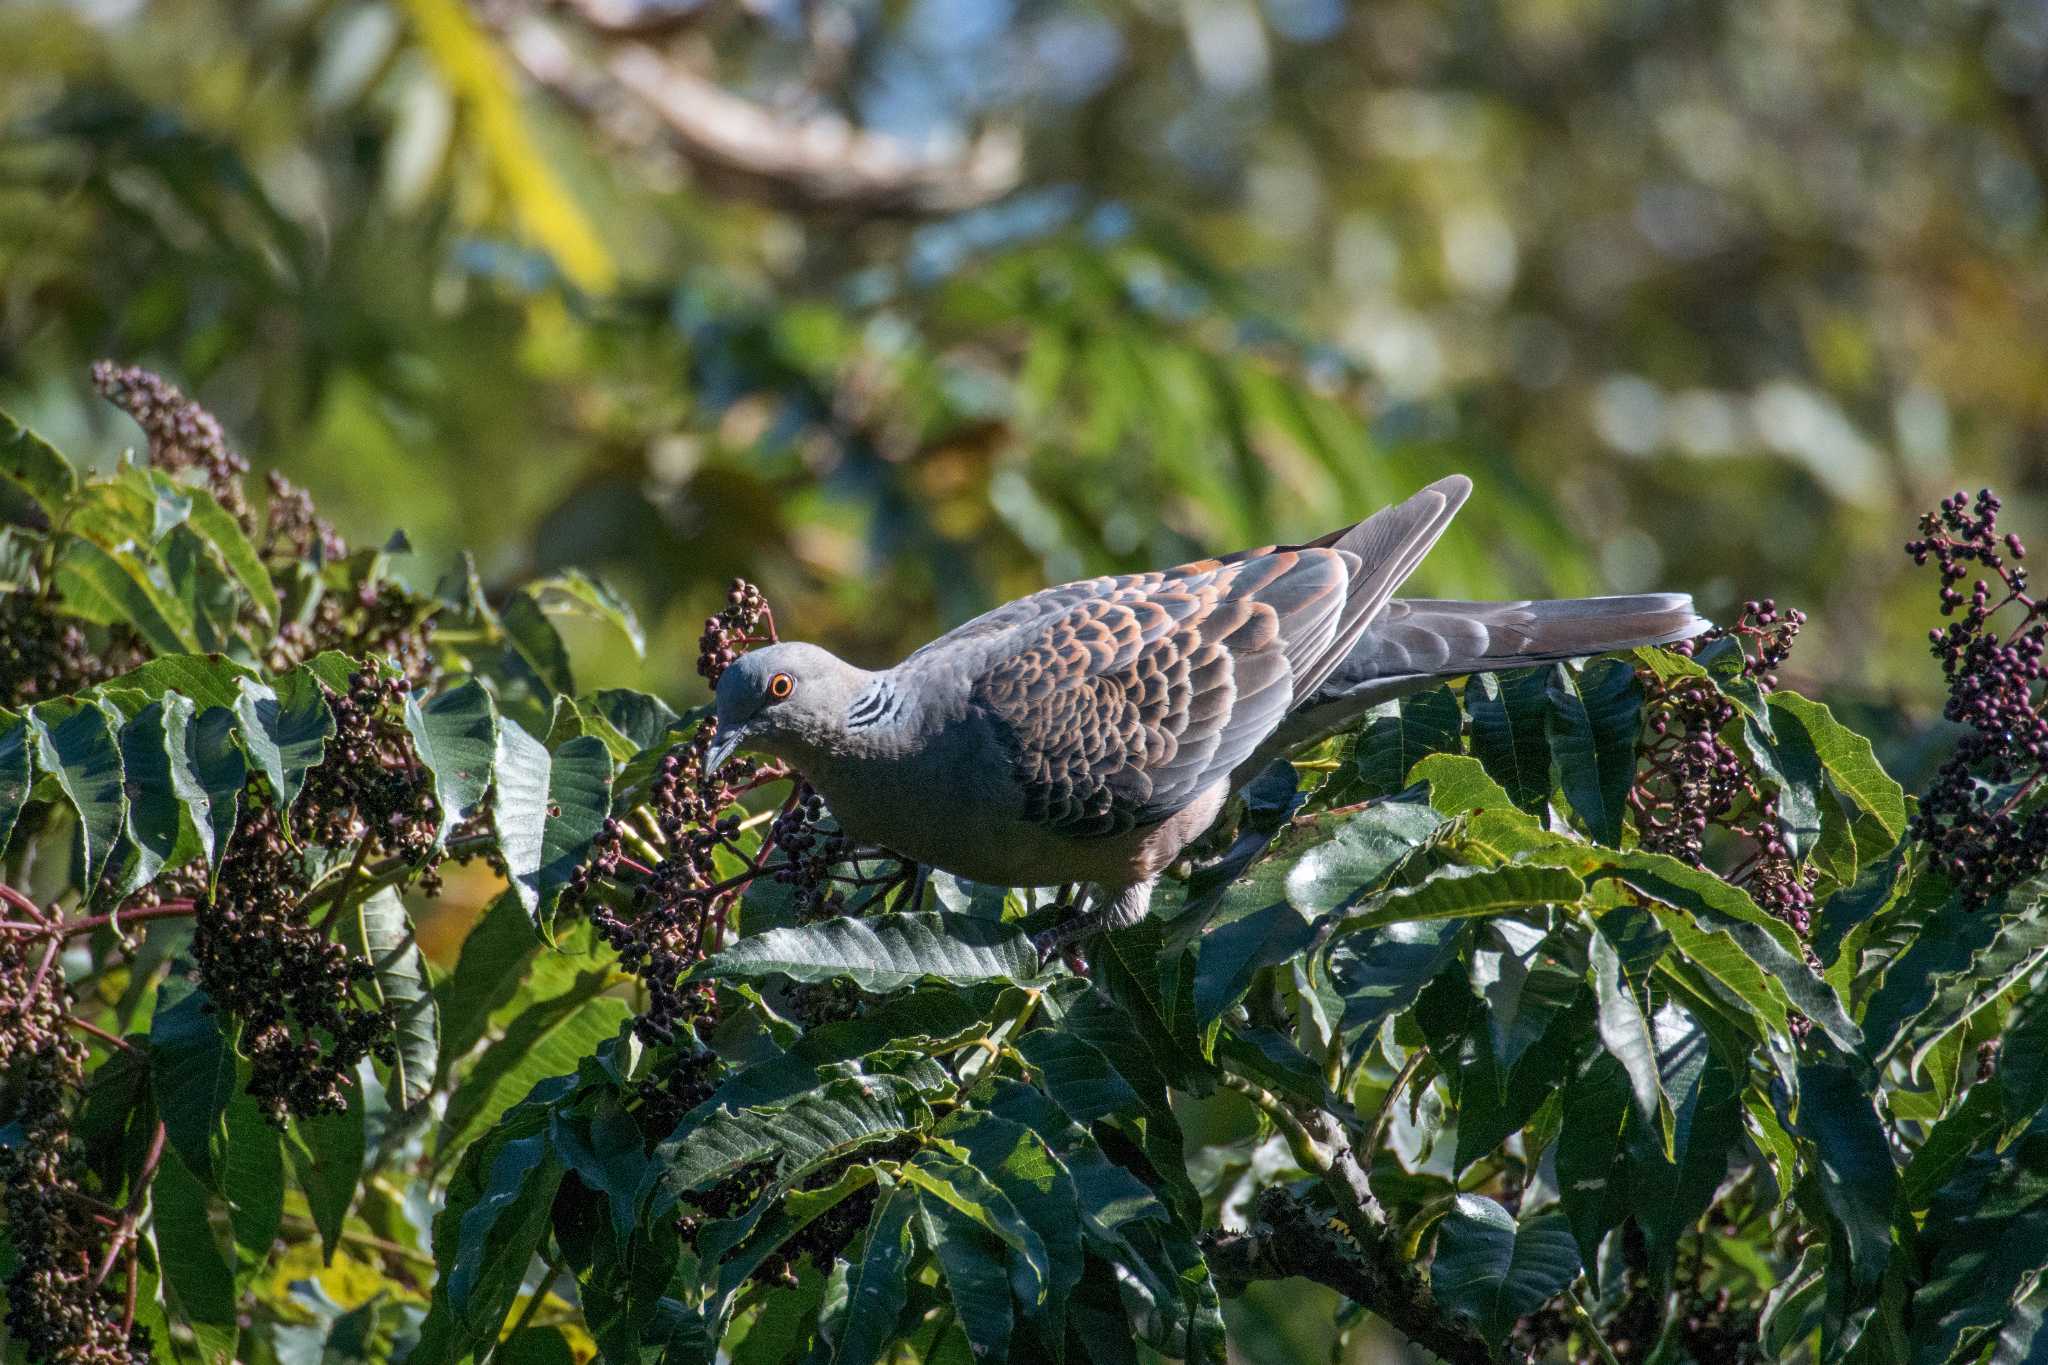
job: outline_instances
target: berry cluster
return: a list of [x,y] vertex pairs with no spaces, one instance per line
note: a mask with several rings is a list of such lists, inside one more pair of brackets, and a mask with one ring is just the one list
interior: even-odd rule
[[751,645],[776,642],[776,636],[772,612],[758,586],[737,578],[729,588],[727,605],[708,619],[700,637],[699,672],[714,688],[727,666]]
[[[404,677],[383,677],[371,668],[351,674],[348,693],[326,695],[336,726],[321,763],[311,770],[294,808],[295,824],[328,848],[344,848],[367,842],[374,850],[418,863],[432,851],[438,826],[438,810],[429,773],[418,758],[409,733],[393,717],[410,685]],[[426,871],[423,887],[430,895],[436,889],[433,870]]]
[[101,395],[128,414],[142,428],[149,442],[149,464],[173,474],[198,469],[210,494],[249,531],[253,529],[251,512],[241,482],[249,467],[247,460],[229,446],[219,421],[163,378],[139,367],[122,366],[103,360],[92,365],[92,382]]
[[134,630],[125,626],[106,627],[97,644],[83,623],[59,615],[50,604],[29,593],[0,594],[0,705],[15,707],[82,690],[140,665],[148,656]]
[[[873,884],[892,880],[845,875],[840,869],[856,850],[828,819],[821,797],[799,781],[756,850],[749,852],[739,842],[742,818],[735,806],[745,794],[791,776],[785,768],[737,759],[712,772],[705,767],[713,731],[707,724],[663,758],[651,785],[648,808],[654,828],[636,828],[618,816],[606,822],[587,862],[570,882],[564,904],[586,906],[594,927],[644,983],[650,1001],[635,1025],[643,1041],[656,1045],[674,1041],[681,1024],[704,1016],[715,1000],[709,985],[683,981],[692,967],[720,943],[733,905],[751,883],[765,876],[791,886],[799,917],[807,922],[847,911],[842,884]],[[699,672],[713,682],[748,646],[773,640],[772,614],[757,588],[740,580],[734,584],[725,607],[707,621],[700,643]],[[742,871],[721,877],[716,861],[720,851],[745,863]],[[660,846],[651,866],[630,856],[629,845]],[[831,1003],[839,1018],[850,1009],[844,1001]],[[621,894],[606,894],[607,883]]]
[[835,869],[855,854],[853,843],[827,819],[823,798],[800,779],[789,801],[778,814],[770,829],[767,842],[782,852],[785,859],[771,870],[774,879],[792,887],[798,921],[810,923],[846,913],[846,891],[835,881]]
[[[607,820],[593,849],[592,859],[571,882],[564,903],[586,903],[594,929],[619,953],[622,967],[639,975],[648,993],[648,1004],[635,1025],[643,1041],[657,1045],[673,1042],[681,1024],[702,1014],[714,1001],[709,986],[682,980],[716,942],[738,886],[718,879],[713,860],[718,845],[736,834],[739,816],[717,814],[732,802],[735,767],[751,775],[752,764],[728,764],[724,774],[704,772],[709,730],[701,727],[691,742],[664,756],[652,786],[652,807],[667,854],[649,869],[626,854],[627,824],[616,817]],[[626,909],[590,893],[599,879],[631,883]]]
[[318,558],[327,563],[337,562],[347,555],[347,545],[331,525],[318,516],[310,495],[274,470],[265,475],[269,495],[260,552],[267,561],[289,563]]
[[[2048,637],[2048,607],[2029,596],[2024,545],[2015,534],[1998,532],[1999,499],[1987,488],[1971,502],[1960,491],[1920,520],[1921,536],[1904,547],[1918,565],[1933,558],[1939,565],[1941,613],[1954,620],[1929,632],[1931,650],[1941,662],[1949,693],[1944,715],[1970,729],[1938,772],[1910,824],[1910,832],[1970,906],[1980,905],[2048,866],[2048,804],[2034,800],[2048,767],[2048,704],[2037,688],[2048,671],[2043,659]],[[1967,595],[1957,586],[1973,578]]]
[[[1690,675],[1667,679],[1646,676],[1644,762],[1630,796],[1643,847],[1703,867],[1709,828],[1719,828],[1747,841],[1750,851],[1730,873],[1764,909],[1805,937],[1813,915],[1813,871],[1800,865],[1783,839],[1776,792],[1759,783],[1753,764],[1721,736],[1736,718],[1736,705],[1708,678]],[[1781,611],[1772,600],[1748,601],[1734,622],[1672,647],[1678,654],[1722,658],[1730,676],[1753,685],[1758,695],[1770,693],[1806,617],[1799,610]],[[1718,641],[1731,641],[1733,647],[1707,653]]]
[[279,816],[253,780],[244,800],[245,813],[222,862],[212,898],[196,902],[192,954],[211,1006],[242,1022],[240,1049],[253,1063],[249,1089],[273,1122],[343,1110],[348,1079],[360,1059],[373,1054],[388,1064],[396,1060],[389,1012],[357,1003],[355,989],[371,975],[372,965],[326,937],[304,903],[309,884],[300,854],[289,845]]
[[71,1002],[54,941],[26,935],[0,935],[0,999],[9,1003],[0,1020],[0,1125],[17,1129],[10,1142],[0,1145],[0,1176],[8,1236],[15,1264],[7,1282],[6,1334],[37,1365],[127,1365],[152,1359],[147,1331],[125,1322],[105,1245],[107,1220],[81,1188],[82,1162],[70,1137],[70,1105],[82,1085],[86,1049],[67,1030],[65,1021]]

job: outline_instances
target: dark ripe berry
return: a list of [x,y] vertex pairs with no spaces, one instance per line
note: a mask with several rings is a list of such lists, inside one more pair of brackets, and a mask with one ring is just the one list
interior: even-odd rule
[[149,657],[139,637],[127,626],[93,627],[63,616],[29,592],[0,594],[0,704],[12,708],[79,691],[134,669]]
[[2024,545],[2015,534],[1997,530],[1998,498],[1986,488],[1971,502],[1960,492],[1920,519],[1921,538],[1908,544],[1907,551],[1919,564],[1932,557],[1939,567],[1941,613],[1952,616],[1965,601],[1951,585],[1972,579],[1967,608],[1945,627],[1929,631],[1930,650],[1941,663],[1949,693],[1944,716],[1969,728],[1924,794],[1908,831],[1957,889],[1967,907],[1979,906],[2048,866],[2048,806],[2033,797],[2048,766],[2048,716],[2043,716],[2044,641],[2048,641],[2048,610],[2028,596]]
[[[649,1001],[635,1024],[643,1042],[666,1045],[709,1017],[717,999],[710,983],[685,981],[692,968],[723,940],[731,911],[753,881],[770,880],[787,885],[800,922],[847,913],[849,887],[872,888],[871,903],[905,880],[903,865],[879,859],[848,871],[857,849],[829,820],[822,798],[799,781],[757,847],[748,852],[739,841],[742,816],[736,805],[749,791],[790,777],[786,770],[737,759],[712,772],[705,767],[713,732],[707,724],[661,759],[636,828],[618,817],[605,822],[586,862],[571,878],[563,908],[582,908],[601,937],[619,953],[622,965],[641,979]],[[726,606],[705,622],[699,670],[712,682],[744,649],[773,639],[773,616],[757,587],[736,581]],[[851,1017],[866,1006],[859,996],[814,991],[797,993],[798,1011],[807,1020]],[[643,864],[628,849],[652,859]]]
[[252,1063],[249,1089],[273,1123],[343,1110],[353,1069],[364,1057],[389,1054],[392,1022],[386,1010],[369,1008],[356,1000],[357,987],[368,980],[372,965],[325,936],[302,903],[309,886],[302,857],[286,840],[281,821],[255,779],[243,800],[244,814],[221,863],[212,898],[197,895],[191,953],[212,1006],[242,1021],[241,1047]]
[[21,934],[0,934],[0,1125],[16,1130],[0,1151],[0,1188],[4,1188],[5,1225],[15,1265],[7,1280],[4,1334],[33,1365],[126,1365],[151,1359],[147,1335],[123,1326],[122,1278],[115,1274],[96,1286],[97,1270],[106,1257],[105,1233],[85,1201],[86,1163],[71,1137],[71,1116],[83,1083],[86,1049],[65,1025],[72,995],[47,939]]
[[[1734,705],[1707,677],[1677,677],[1667,681],[1644,675],[1646,724],[1637,779],[1629,796],[1643,847],[1704,867],[1709,829],[1722,829],[1742,839],[1750,851],[1729,874],[1764,909],[1805,937],[1812,924],[1814,871],[1799,864],[1784,841],[1774,791],[1761,781],[1750,760],[1721,737],[1737,714]],[[1673,648],[1689,657],[1718,639],[1734,639],[1740,652],[1739,675],[1765,694],[1777,687],[1777,671],[1789,656],[1806,616],[1798,610],[1782,610],[1772,598],[1745,602],[1738,619]]]
[[729,589],[727,605],[708,619],[700,637],[699,672],[714,688],[725,668],[752,644],[772,642],[775,638],[772,614],[759,587],[737,578]]

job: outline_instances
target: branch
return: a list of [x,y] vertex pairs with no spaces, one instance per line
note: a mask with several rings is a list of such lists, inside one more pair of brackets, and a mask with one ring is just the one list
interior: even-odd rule
[[1023,142],[1014,128],[991,128],[967,145],[916,147],[892,135],[854,126],[836,114],[781,112],[732,91],[640,41],[609,42],[596,60],[584,59],[556,29],[537,17],[489,10],[512,57],[527,74],[624,144],[644,146],[660,137],[709,182],[740,196],[794,211],[851,214],[866,217],[919,217],[956,212],[998,200],[1020,184]]
[[1215,1233],[1205,1238],[1205,1257],[1222,1293],[1235,1296],[1253,1281],[1304,1277],[1326,1285],[1385,1320],[1409,1339],[1451,1365],[1498,1365],[1495,1349],[1465,1326],[1450,1320],[1435,1302],[1433,1294],[1412,1263],[1401,1258],[1394,1236],[1382,1228],[1356,1229],[1351,1239],[1276,1185],[1259,1192],[1253,1225],[1243,1233]]

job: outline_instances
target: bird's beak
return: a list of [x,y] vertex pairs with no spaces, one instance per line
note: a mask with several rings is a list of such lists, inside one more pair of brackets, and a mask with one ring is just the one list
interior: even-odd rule
[[706,757],[706,774],[714,773],[730,759],[747,737],[747,727],[743,724],[737,724],[729,731],[722,731],[716,734]]

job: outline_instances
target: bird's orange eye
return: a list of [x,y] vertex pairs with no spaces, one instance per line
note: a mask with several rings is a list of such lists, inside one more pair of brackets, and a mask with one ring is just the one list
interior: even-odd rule
[[790,674],[778,672],[770,678],[767,688],[768,695],[772,700],[779,701],[787,698],[792,694],[795,684]]

